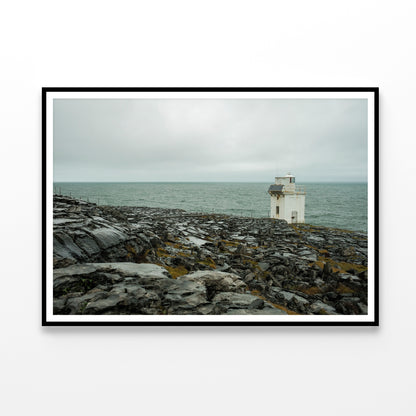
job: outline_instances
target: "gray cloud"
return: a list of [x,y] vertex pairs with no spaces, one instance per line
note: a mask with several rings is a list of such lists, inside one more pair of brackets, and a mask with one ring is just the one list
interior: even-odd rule
[[118,99],[54,99],[54,181],[259,181],[270,182],[274,176],[294,172],[299,182],[314,181],[367,181],[367,101],[363,99],[296,99],[194,100],[184,99],[158,100]]

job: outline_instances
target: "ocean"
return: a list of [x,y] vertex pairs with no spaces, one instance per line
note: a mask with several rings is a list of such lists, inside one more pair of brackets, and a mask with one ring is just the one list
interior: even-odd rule
[[[218,182],[214,183],[176,182],[100,183],[79,182],[75,183],[66,182],[62,183],[56,182],[54,186],[54,192],[83,199],[103,205],[122,206],[139,206],[183,209],[189,212],[220,213],[251,217],[270,217],[270,197],[267,191],[271,183],[228,183]],[[350,230],[367,232],[367,183],[303,183],[306,189],[305,216],[305,223]]]

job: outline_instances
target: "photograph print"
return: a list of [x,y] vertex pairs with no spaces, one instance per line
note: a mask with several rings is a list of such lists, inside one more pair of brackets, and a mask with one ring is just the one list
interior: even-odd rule
[[61,325],[378,325],[378,88],[46,88],[42,89],[43,181],[43,258],[42,325]]

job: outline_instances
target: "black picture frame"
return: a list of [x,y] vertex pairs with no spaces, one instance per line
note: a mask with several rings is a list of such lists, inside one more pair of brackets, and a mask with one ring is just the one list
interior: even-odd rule
[[[283,88],[151,88],[107,88],[43,87],[42,92],[42,326],[379,326],[379,89],[375,87],[303,88],[305,87]],[[373,135],[367,138],[373,149],[371,170],[373,175],[371,180],[373,192],[371,196],[374,210],[371,214],[373,234],[367,236],[372,245],[372,270],[369,270],[368,278],[372,280],[372,291],[368,294],[372,299],[373,306],[368,315],[361,320],[353,320],[350,315],[343,315],[344,319],[337,321],[314,318],[294,320],[290,317],[285,320],[273,321],[265,321],[260,314],[257,321],[235,321],[231,319],[219,321],[204,319],[188,321],[185,316],[178,316],[178,320],[167,322],[161,314],[159,320],[149,321],[142,317],[138,320],[125,321],[121,315],[117,320],[106,320],[96,321],[85,319],[79,319],[81,315],[76,315],[65,321],[50,314],[53,297],[50,290],[51,264],[52,231],[49,220],[51,214],[50,199],[53,189],[53,177],[51,182],[51,169],[52,163],[50,149],[53,142],[53,135],[49,127],[52,101],[55,93],[67,93],[74,97],[84,93],[101,94],[104,100],[106,93],[123,93],[127,94],[146,93],[163,93],[168,97],[174,93],[242,93],[245,98],[255,93],[271,94],[275,93],[302,94],[307,98],[311,94],[322,94],[328,93],[334,96],[346,94],[363,94],[363,97],[371,97],[371,102],[373,118],[368,120],[368,124],[372,129]]]

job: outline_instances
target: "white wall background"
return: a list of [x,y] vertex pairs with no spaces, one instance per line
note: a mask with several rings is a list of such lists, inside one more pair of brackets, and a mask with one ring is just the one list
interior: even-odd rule
[[[280,1],[90,1],[38,1],[2,1],[0,8],[0,101],[1,173],[2,181],[0,227],[1,279],[0,410],[3,415],[56,415],[171,414],[176,415],[251,414],[332,415],[415,415],[415,312],[414,221],[399,222],[393,201],[399,201],[405,219],[412,218],[414,178],[415,62],[415,1],[316,0]],[[380,238],[381,327],[373,328],[41,328],[41,90],[42,86],[380,86],[381,163]]]

